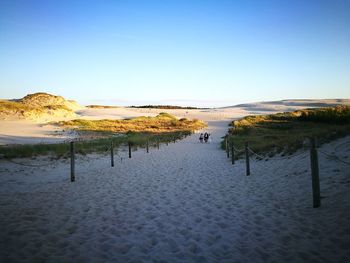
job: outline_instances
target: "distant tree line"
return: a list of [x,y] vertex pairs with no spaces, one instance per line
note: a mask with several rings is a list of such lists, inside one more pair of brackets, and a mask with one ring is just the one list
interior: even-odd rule
[[129,108],[143,108],[160,109],[190,109],[188,110],[195,109],[202,109],[204,108],[190,107],[191,106],[185,107],[181,106],[165,105],[143,105],[141,106],[129,106]]

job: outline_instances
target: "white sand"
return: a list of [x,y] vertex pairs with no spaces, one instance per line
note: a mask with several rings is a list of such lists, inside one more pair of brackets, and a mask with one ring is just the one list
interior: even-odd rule
[[[350,170],[348,165],[320,156],[322,206],[317,209],[312,208],[311,181],[309,167],[309,157],[307,153],[286,160],[252,161],[252,176],[244,176],[244,161],[238,161],[233,167],[219,146],[220,137],[226,133],[228,122],[221,111],[217,115],[209,113],[209,131],[214,138],[211,144],[199,144],[197,133],[177,143],[162,146],[160,150],[151,148],[149,155],[143,149],[133,153],[133,158],[120,161],[116,155],[115,168],[110,167],[109,155],[92,155],[77,158],[76,183],[69,182],[69,160],[53,162],[51,166],[37,168],[23,167],[0,160],[0,262],[221,262],[350,262]],[[323,146],[321,150],[330,152],[336,147],[338,156],[350,163],[350,136]],[[18,161],[34,164],[48,164],[49,160],[25,160]],[[119,152],[120,156],[126,157],[126,152]]]
[[17,144],[26,144],[49,143],[55,143],[60,142],[74,138],[77,136],[75,132],[71,130],[64,130],[57,126],[46,124],[42,124],[26,120],[2,120],[0,123],[0,145]]

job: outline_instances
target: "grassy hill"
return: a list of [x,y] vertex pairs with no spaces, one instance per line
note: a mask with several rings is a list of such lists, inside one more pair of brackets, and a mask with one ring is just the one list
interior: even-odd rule
[[249,142],[250,147],[256,152],[261,153],[268,153],[273,155],[275,153],[292,153],[303,146],[307,138],[313,137],[317,137],[318,143],[323,143],[342,136],[350,135],[350,106],[337,106],[324,108],[299,110],[297,111],[266,115],[248,116],[236,121],[232,121],[228,134],[229,142],[234,144],[236,148],[243,148],[245,142]]
[[21,99],[15,100],[0,100],[0,119],[27,119],[36,120],[45,117],[75,117],[75,110],[82,108],[74,101],[66,100],[62,96],[57,96],[45,93],[36,93],[34,94],[30,94],[26,96]]

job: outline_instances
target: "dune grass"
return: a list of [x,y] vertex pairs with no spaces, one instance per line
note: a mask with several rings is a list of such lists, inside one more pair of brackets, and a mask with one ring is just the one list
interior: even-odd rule
[[[242,149],[245,142],[249,142],[250,148],[259,153],[267,153],[271,156],[277,153],[286,154],[291,154],[304,146],[307,138],[316,137],[319,144],[325,143],[337,138],[345,136],[350,134],[350,106],[338,106],[333,107],[314,109],[308,109],[268,115],[248,116],[239,120],[231,122],[228,137],[229,142],[234,144],[236,148]],[[224,143],[221,144],[224,148]]]
[[194,131],[205,127],[207,125],[203,122],[198,120],[189,120],[185,118],[179,119],[167,113],[161,113],[155,117],[140,117],[131,119],[119,120],[111,120],[107,119],[103,120],[87,120],[79,119],[68,121],[62,121],[55,124],[65,128],[70,129],[81,131],[108,132],[122,133],[131,132],[137,132],[160,133],[168,132],[189,131]]
[[[174,142],[174,140],[180,140],[192,133],[189,131],[184,131],[182,132],[177,132],[161,133],[157,134],[153,133],[136,133],[130,132],[121,136],[116,136],[111,134],[107,137],[97,139],[80,141],[75,141],[75,149],[78,154],[101,153],[109,150],[112,142],[116,149],[121,146],[125,146],[130,142],[134,149],[139,147],[144,148],[148,141],[149,147],[156,147],[158,144]],[[44,155],[49,155],[54,158],[67,158],[70,147],[69,143],[58,143],[54,144],[44,144],[22,145],[0,146],[0,154],[9,159],[14,158],[34,157]]]
[[4,100],[0,100],[0,111],[4,112],[7,111],[11,112],[20,111],[27,111],[32,110],[35,108],[30,106],[19,102],[13,101]]
[[49,111],[55,111],[59,110],[71,113],[73,111],[64,105],[57,105],[37,106],[29,105],[21,102],[4,100],[0,100],[0,116],[4,115],[9,116],[18,116],[23,117],[34,116],[38,116],[42,114],[46,113]]

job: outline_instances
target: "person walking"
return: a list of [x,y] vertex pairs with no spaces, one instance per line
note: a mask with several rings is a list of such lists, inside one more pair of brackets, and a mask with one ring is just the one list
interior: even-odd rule
[[204,142],[207,143],[209,138],[209,136],[207,132],[205,132],[204,137]]
[[201,133],[199,139],[202,144],[203,142],[203,133]]

